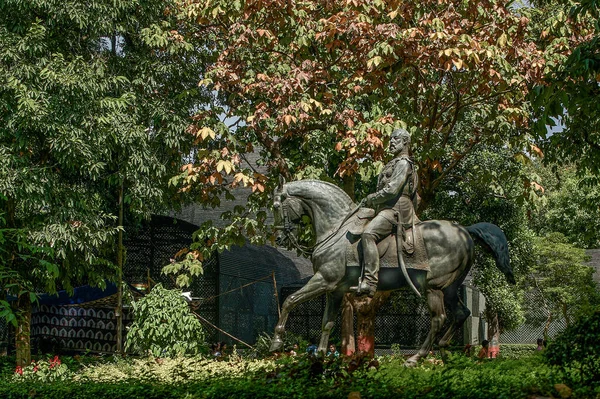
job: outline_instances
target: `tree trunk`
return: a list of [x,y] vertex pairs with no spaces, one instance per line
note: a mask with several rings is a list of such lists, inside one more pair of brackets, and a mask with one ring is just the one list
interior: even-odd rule
[[570,320],[568,313],[568,309],[566,303],[563,303],[562,306],[562,310],[563,316],[565,320],[566,326],[568,327],[571,325]]
[[19,296],[17,304],[18,309],[17,312],[17,326],[15,336],[16,358],[16,366],[25,367],[31,363],[31,344],[30,340],[31,322],[31,317],[32,305],[28,293]]
[[351,294],[345,294],[342,304],[342,314],[341,337],[341,349],[343,354],[347,356],[352,355],[356,351],[356,347],[354,333],[354,313],[352,304],[351,299],[352,298]]
[[493,313],[491,318],[488,318],[488,329],[489,351],[489,357],[495,359],[500,350],[499,345],[500,328],[499,325],[498,317],[497,313]]
[[363,352],[369,354],[370,356],[374,356],[375,346],[375,320],[376,314],[383,304],[386,303],[390,295],[390,292],[385,292],[377,291],[373,298],[363,297],[356,297],[353,304],[357,313],[357,348],[358,352]]
[[548,340],[548,333],[550,325],[553,319],[553,315],[552,312],[548,312],[548,317],[545,324],[543,334],[543,338],[544,340]]
[[122,279],[123,273],[123,265],[124,261],[123,257],[124,253],[123,242],[124,204],[124,186],[122,181],[119,191],[119,218],[118,222],[120,228],[118,234],[117,257],[118,274],[117,281],[117,306],[115,310],[116,326],[116,349],[117,353],[123,353],[123,283]]

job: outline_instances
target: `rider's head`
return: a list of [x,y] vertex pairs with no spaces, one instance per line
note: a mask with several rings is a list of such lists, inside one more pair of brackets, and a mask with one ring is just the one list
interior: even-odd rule
[[406,129],[400,128],[393,131],[390,140],[390,149],[392,153],[396,155],[400,153],[403,149],[409,145],[411,140],[411,135]]

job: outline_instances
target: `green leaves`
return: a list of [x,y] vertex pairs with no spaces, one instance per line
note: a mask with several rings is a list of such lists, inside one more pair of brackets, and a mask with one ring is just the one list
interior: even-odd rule
[[597,343],[600,336],[600,309],[596,308],[581,316],[574,324],[569,327],[550,344],[545,352],[545,356],[550,364],[557,366],[563,373],[564,377],[572,384],[576,386],[587,385],[597,389],[600,378],[600,351]]
[[597,304],[600,300],[600,293],[593,279],[594,268],[585,264],[588,260],[584,250],[569,244],[565,236],[559,233],[551,233],[543,237],[537,237],[534,242],[534,250],[538,261],[530,269],[529,284],[540,292],[543,297],[542,307],[547,314],[562,315],[568,326],[573,316],[592,304]]
[[152,288],[149,294],[133,303],[134,321],[128,331],[126,341],[126,349],[139,353],[151,352],[154,357],[174,357],[184,355],[194,355],[199,353],[204,344],[204,336],[203,329],[199,321],[191,312],[180,290],[168,290],[163,288],[160,283]]

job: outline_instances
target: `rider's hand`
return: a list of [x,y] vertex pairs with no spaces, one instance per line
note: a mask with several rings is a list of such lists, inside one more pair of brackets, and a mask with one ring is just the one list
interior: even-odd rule
[[364,199],[365,203],[365,206],[370,207],[374,206],[373,205],[373,200],[375,196],[374,194],[370,194]]

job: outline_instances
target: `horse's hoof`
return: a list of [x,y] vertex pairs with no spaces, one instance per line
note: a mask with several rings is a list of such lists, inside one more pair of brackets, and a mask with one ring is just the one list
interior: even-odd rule
[[417,362],[408,360],[403,364],[404,367],[411,368],[417,366]]
[[412,367],[410,368],[417,366],[418,362],[418,358],[417,358],[412,357],[408,359],[403,363],[404,367]]
[[276,352],[281,351],[281,350],[283,346],[283,341],[280,339],[275,339],[271,341],[270,352]]

